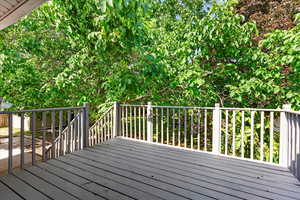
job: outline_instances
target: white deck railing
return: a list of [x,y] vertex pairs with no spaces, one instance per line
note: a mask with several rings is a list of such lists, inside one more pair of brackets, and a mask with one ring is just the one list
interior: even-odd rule
[[[56,138],[52,144],[46,147],[45,157],[43,160],[47,160],[60,157],[69,153],[75,152],[75,151],[83,149],[83,138],[82,123],[83,125],[82,117],[83,113],[82,110],[78,110],[73,113],[74,115],[73,119],[71,121],[71,114],[70,110],[67,114],[67,126],[62,131],[62,126],[59,126],[60,132],[59,130],[59,134]],[[59,113],[59,119],[63,118],[62,113]]]
[[282,155],[282,164],[285,166],[289,167],[289,168],[294,175],[300,180],[300,112],[287,111],[283,113],[285,114],[284,119],[285,123],[284,126],[284,130],[282,130],[286,133],[282,135],[285,137],[282,139],[282,148],[283,150],[281,151]]
[[[213,107],[173,106],[144,105],[121,105],[116,102],[89,129],[88,103],[83,107],[28,110],[0,113],[9,115],[9,148],[8,171],[12,173],[13,165],[13,137],[12,114],[21,114],[21,168],[24,168],[24,115],[29,114],[32,119],[31,131],[32,139],[32,165],[36,164],[36,157],[37,121],[41,121],[42,149],[42,160],[55,158],[80,149],[98,144],[118,136],[178,147],[196,151],[204,151],[217,155],[228,156],[236,158],[282,166],[290,169],[295,176],[300,178],[300,112],[292,111],[290,105],[284,105],[283,109],[226,108],[221,108],[218,103]],[[50,145],[47,145],[47,130],[51,132]],[[47,128],[47,115],[49,115],[51,128]],[[55,119],[58,114],[58,120]]]
[[113,125],[115,124],[114,120],[119,118],[114,117],[114,111],[115,111],[117,107],[111,107],[107,109],[102,115],[93,125],[89,130],[89,142],[90,146],[95,146],[93,145],[99,144],[110,139],[115,137],[117,135],[115,134],[114,133],[114,127]]
[[124,137],[183,148],[208,152],[218,155],[228,156],[257,162],[261,162],[289,168],[298,178],[300,175],[300,154],[300,139],[299,134],[300,113],[291,110],[290,105],[284,105],[283,109],[266,109],[244,108],[221,108],[218,103],[213,107],[173,106],[160,106],[148,104],[149,105],[121,105],[115,104],[114,109],[119,109],[117,119],[113,119],[120,131],[114,134]]
[[[8,151],[7,168],[7,173],[12,173],[14,169],[22,169],[26,166],[34,165],[40,161],[45,161],[49,159],[56,158],[67,153],[73,152],[89,145],[87,136],[88,126],[88,104],[83,105],[85,106],[79,107],[51,108],[27,110],[11,111],[0,111],[0,114],[4,114],[8,115],[8,142],[7,147]],[[20,130],[19,134],[14,133],[16,122],[13,121],[13,115],[19,115],[21,119],[19,123]],[[25,131],[25,117],[30,117],[30,131]],[[25,144],[25,134],[30,134],[31,141],[30,144]],[[29,161],[24,154],[31,154],[31,158]],[[16,152],[20,151],[20,156],[18,157],[14,151]],[[21,142],[14,142],[19,141]]]

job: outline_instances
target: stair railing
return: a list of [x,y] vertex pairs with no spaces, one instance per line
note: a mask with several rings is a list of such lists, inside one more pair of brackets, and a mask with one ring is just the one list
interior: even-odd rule
[[[51,108],[13,111],[0,111],[0,115],[4,114],[8,115],[8,145],[7,172],[12,173],[14,169],[23,169],[27,166],[35,165],[38,162],[58,157],[74,151],[79,150],[87,146],[88,114],[88,104],[85,104],[80,107],[73,107]],[[27,154],[32,158],[29,161]],[[15,132],[19,129],[19,133]],[[16,155],[20,152],[20,156]],[[30,138],[30,143],[27,139]]]
[[[46,154],[46,160],[57,158],[68,153],[71,153],[75,151],[80,150],[83,148],[82,125],[82,113],[80,110],[75,116],[68,124],[68,125],[54,141],[54,149],[52,145],[50,145],[46,147],[46,151],[45,156]],[[70,112],[68,118],[69,120],[70,118]]]
[[89,140],[89,146],[93,146],[101,143],[121,135],[120,134],[120,121],[121,123],[120,116],[120,105],[118,102],[114,102],[112,106],[108,108],[94,124],[90,127],[88,136]]

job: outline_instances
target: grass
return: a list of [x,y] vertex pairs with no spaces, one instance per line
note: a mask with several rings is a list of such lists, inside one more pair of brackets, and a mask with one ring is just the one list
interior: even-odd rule
[[[8,127],[0,127],[0,138],[8,137]],[[20,130],[19,128],[14,128],[13,131],[13,136],[16,137],[20,136],[21,131]],[[31,136],[31,132],[29,131],[25,131],[25,135],[27,136]],[[36,137],[40,137],[43,135],[39,132],[36,132]]]
[[[0,130],[0,137],[8,137],[8,127],[1,127]],[[20,129],[14,128],[13,131],[13,136],[19,136],[20,134]]]

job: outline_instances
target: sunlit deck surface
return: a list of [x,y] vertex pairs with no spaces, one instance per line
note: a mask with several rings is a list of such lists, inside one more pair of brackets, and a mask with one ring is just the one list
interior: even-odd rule
[[27,169],[1,178],[0,187],[0,199],[6,200],[23,199],[33,200],[52,199],[58,200],[79,199],[85,200],[94,199],[112,199],[116,200],[127,199],[143,199],[147,200],[158,199],[167,199],[171,200],[184,199],[223,199],[227,200],[236,199],[276,199],[280,200],[289,199],[300,199],[300,182],[284,168],[241,160],[217,156],[208,153],[196,152],[165,146],[135,141],[126,139],[117,138],[100,145],[67,155]]

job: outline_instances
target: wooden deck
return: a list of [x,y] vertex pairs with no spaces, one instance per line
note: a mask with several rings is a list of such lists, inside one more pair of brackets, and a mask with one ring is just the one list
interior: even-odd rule
[[254,200],[267,199],[290,200],[300,199],[300,184],[286,169],[264,164],[217,156],[211,154],[178,149],[171,147],[117,138],[103,144],[64,156],[60,158],[36,165],[20,172],[0,178],[0,199],[7,200],[24,199],[33,200],[52,199],[59,200],[80,199],[84,200],[97,199],[111,199],[115,200],[140,199],[148,200],[161,199],[175,200],[182,199],[222,199],[227,200],[248,199]]

